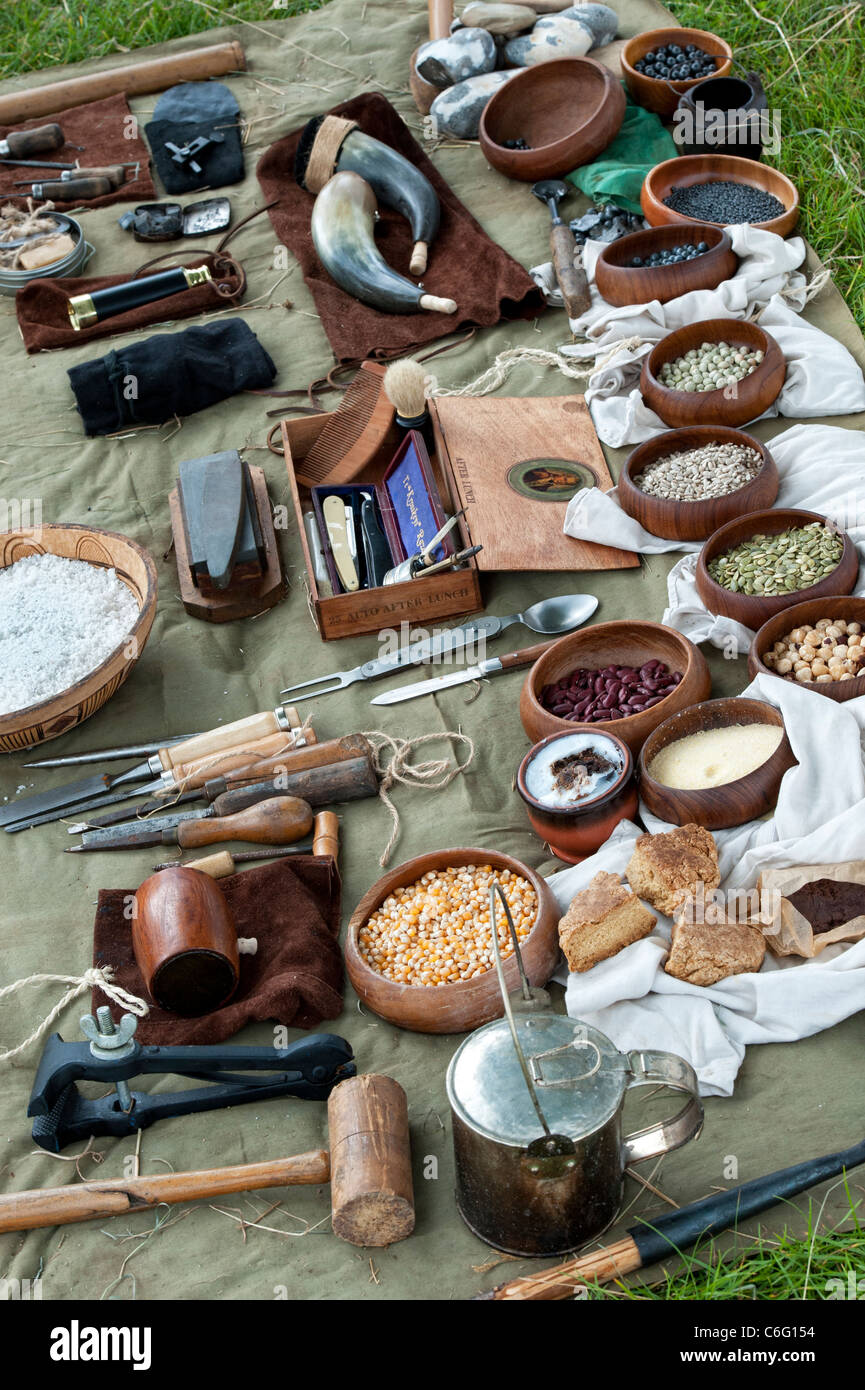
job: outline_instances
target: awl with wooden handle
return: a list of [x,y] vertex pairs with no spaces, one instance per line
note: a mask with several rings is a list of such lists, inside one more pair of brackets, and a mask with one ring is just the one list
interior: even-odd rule
[[0,827],[24,821],[33,824],[33,818],[55,809],[69,807],[125,785],[171,772],[176,768],[282,732],[294,743],[315,742],[315,735],[307,728],[301,728],[297,712],[290,706],[280,706],[273,710],[263,711],[180,742],[164,746],[143,762],[113,777],[106,774],[89,777],[27,797],[17,798],[0,809]]
[[13,131],[0,141],[0,156],[20,157],[24,158],[41,153],[45,153],[61,148],[65,142],[64,132],[59,124],[52,123],[27,130]]
[[[296,845],[289,847],[234,853],[224,850],[184,863],[182,867],[193,868],[216,879],[233,875],[237,870],[237,866],[245,863],[267,861],[277,861],[286,856],[307,853],[322,857],[330,856],[337,863],[339,842],[339,822],[334,812],[324,811],[315,815],[312,845]],[[179,866],[180,860],[154,865],[154,872]]]
[[178,844],[183,848],[193,848],[216,843],[235,840],[274,845],[290,844],[308,834],[313,824],[313,814],[308,804],[294,797],[285,796],[263,801],[233,815],[219,816],[213,814],[213,809],[171,825],[155,820],[133,822],[125,826],[85,832],[80,844],[68,848],[65,852],[83,852],[99,850],[146,847],[161,844]]

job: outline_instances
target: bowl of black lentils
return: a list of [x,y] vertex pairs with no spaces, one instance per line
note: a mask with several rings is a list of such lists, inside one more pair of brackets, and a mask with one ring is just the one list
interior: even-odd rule
[[701,425],[738,427],[762,416],[782,391],[786,373],[786,361],[777,341],[756,323],[734,319],[711,319],[689,324],[665,336],[643,360],[639,387],[645,404],[672,428]]
[[636,231],[605,246],[595,265],[595,281],[598,291],[608,303],[618,306],[646,303],[656,300],[663,303],[694,290],[714,288],[737,272],[738,262],[729,235],[721,228],[707,224],[694,224],[690,226],[669,226]]
[[721,527],[707,540],[697,560],[696,583],[698,594],[711,613],[728,617],[755,631],[784,609],[814,599],[852,593],[859,574],[858,552],[849,535],[823,514],[799,509],[772,509],[748,513]]
[[730,71],[733,57],[732,50],[724,40],[707,31],[685,28],[662,28],[647,31],[630,39],[625,45],[621,57],[621,65],[625,83],[633,99],[640,105],[666,119],[672,118],[682,94],[709,77],[726,76]]
[[643,442],[634,449],[624,464],[617,485],[617,498],[623,510],[652,534],[666,539],[693,542],[706,539],[723,524],[747,513],[771,507],[777,497],[779,482],[777,467],[766,445],[739,429],[715,426],[672,429]]
[[754,160],[729,155],[714,154],[675,157],[654,167],[643,182],[641,204],[646,219],[652,226],[703,223],[725,226],[748,223],[786,238],[793,230],[799,217],[799,196],[795,185],[780,172]]

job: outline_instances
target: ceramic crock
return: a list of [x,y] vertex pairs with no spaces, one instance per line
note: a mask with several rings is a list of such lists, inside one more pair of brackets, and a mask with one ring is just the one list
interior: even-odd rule
[[[761,160],[763,148],[761,118],[767,107],[767,100],[761,79],[757,73],[748,73],[745,79],[731,76],[708,78],[685,93],[678,102],[673,131],[679,155],[721,154]],[[723,120],[725,138],[718,142],[709,143],[696,128],[698,102],[703,108],[704,136]]]
[[[447,1074],[447,1092],[452,1114],[458,1210],[469,1228],[490,1246],[520,1256],[563,1255],[593,1238],[613,1222],[622,1203],[625,1166],[664,1154],[700,1134],[703,1117],[695,1073],[685,1060],[667,1052],[637,1051],[624,1055],[598,1030],[569,1017],[546,1012],[514,1013],[512,1020],[523,1058],[516,1051],[508,1017],[485,1025],[467,1038],[453,1056]],[[622,1136],[622,1107],[629,1087],[663,1084],[688,1094],[687,1102],[673,1118]],[[521,1067],[527,1063],[531,1085]]]
[[[636,818],[638,798],[632,753],[626,744],[614,735],[596,730],[589,724],[574,724],[572,731],[552,734],[534,745],[523,758],[517,773],[517,789],[526,806],[529,820],[536,833],[547,842],[553,854],[568,863],[578,863],[596,851],[608,838],[620,820]],[[552,806],[539,799],[528,790],[527,773],[530,764],[539,753],[557,742],[564,744],[580,733],[590,735],[601,752],[606,744],[620,762],[621,770],[615,781],[598,795],[581,799],[569,806]]]

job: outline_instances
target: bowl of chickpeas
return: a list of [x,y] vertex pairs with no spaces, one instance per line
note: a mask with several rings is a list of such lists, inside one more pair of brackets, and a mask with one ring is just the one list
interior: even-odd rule
[[852,596],[837,596],[828,598],[814,599],[791,606],[764,623],[756,633],[749,649],[749,674],[768,673],[804,686],[839,702],[843,702],[865,694],[865,599]]
[[[490,923],[490,884],[498,881],[508,902],[529,984],[543,987],[551,977],[559,956],[558,933],[559,908],[548,884],[535,871],[505,853],[480,849],[443,849],[413,858],[384,875],[362,898],[350,919],[345,946],[346,969],[359,999],[387,1021],[412,1031],[443,1034],[467,1032],[503,1014]],[[508,990],[519,988],[519,975],[506,916],[497,902],[496,925]]]

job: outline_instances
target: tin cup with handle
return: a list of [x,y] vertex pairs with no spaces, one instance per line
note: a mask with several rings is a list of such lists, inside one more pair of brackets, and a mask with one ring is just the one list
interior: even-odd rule
[[[469,1228],[489,1245],[518,1256],[559,1256],[580,1247],[611,1225],[621,1207],[626,1167],[676,1149],[699,1135],[704,1120],[696,1076],[688,1061],[663,1051],[619,1052],[608,1038],[584,1022],[551,1012],[548,992],[528,986],[513,923],[501,888],[495,883],[489,896],[492,939],[506,1016],[483,1026],[464,1040],[450,1062],[446,1085],[452,1115],[458,1210]],[[675,1116],[623,1136],[622,1111],[627,1090],[644,1085],[666,1085],[688,1097]],[[505,983],[496,919],[497,897],[507,919],[520,976],[520,989],[509,995]]]

